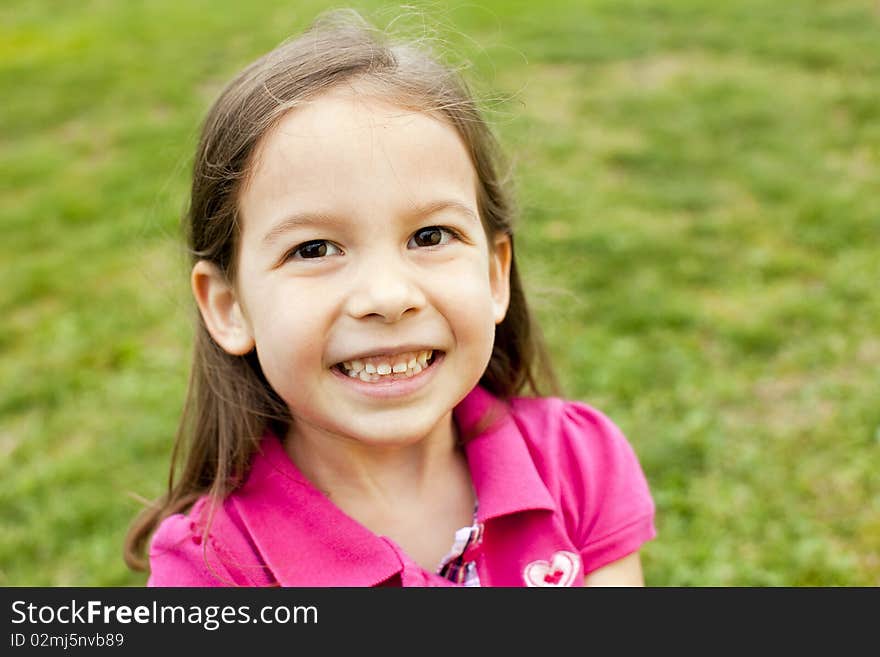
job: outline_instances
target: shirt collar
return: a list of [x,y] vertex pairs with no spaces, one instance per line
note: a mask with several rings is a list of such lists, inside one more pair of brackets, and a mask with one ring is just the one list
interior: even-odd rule
[[235,506],[259,552],[281,586],[318,587],[350,586],[357,587],[375,586],[401,572],[402,565],[390,545],[338,508],[302,474],[286,453],[281,442],[274,434],[269,433],[261,440],[260,451],[254,458],[247,482],[233,497]]
[[[275,435],[267,432],[253,461],[247,481],[231,498],[259,553],[281,586],[320,587],[345,586],[374,586],[400,573],[404,565],[391,545],[339,509],[301,473]],[[552,499],[535,468],[524,439],[507,405],[477,385],[453,411],[461,436],[475,431],[490,412],[497,413],[497,420],[464,444],[479,505],[478,520],[482,522],[499,516],[529,510],[554,510]]]
[[[553,499],[536,469],[526,441],[509,406],[482,387],[476,386],[453,411],[461,436],[477,433],[474,437],[465,440],[464,445],[479,506],[477,515],[480,522],[504,515],[531,510],[555,510]],[[488,423],[488,427],[476,432],[481,423]]]

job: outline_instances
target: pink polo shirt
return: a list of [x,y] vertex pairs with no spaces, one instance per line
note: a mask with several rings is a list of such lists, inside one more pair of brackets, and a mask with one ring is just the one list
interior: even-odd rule
[[[465,451],[478,501],[479,543],[468,547],[467,559],[475,561],[481,586],[553,586],[582,585],[585,574],[628,555],[655,536],[654,506],[645,477],[629,443],[609,419],[585,404],[556,398],[514,398],[508,408],[478,385],[453,411],[461,435],[468,435],[491,407],[505,409],[500,420],[465,443]],[[264,437],[245,482],[215,508],[207,540],[201,540],[209,505],[203,496],[186,515],[176,514],[165,519],[154,534],[150,551],[151,574],[147,586],[287,586],[310,587],[347,586],[450,586],[453,582],[421,568],[392,539],[375,534],[339,509],[301,474],[274,435]]]

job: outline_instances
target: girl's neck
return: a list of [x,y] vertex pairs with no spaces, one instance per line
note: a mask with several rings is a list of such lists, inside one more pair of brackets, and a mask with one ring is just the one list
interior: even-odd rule
[[450,412],[426,437],[403,444],[376,446],[318,431],[311,427],[300,425],[288,432],[286,443],[287,452],[303,474],[341,510],[377,535],[389,537],[426,570],[433,571],[448,552],[456,530],[471,523],[475,499],[470,473],[464,452],[458,446],[457,430]]
[[295,421],[286,435],[285,446],[287,453],[303,474],[320,490],[336,501],[347,499],[359,499],[365,504],[381,507],[398,508],[402,499],[416,500],[427,499],[436,494],[438,484],[449,479],[450,471],[460,472],[466,461],[458,443],[457,429],[450,411],[428,435],[403,444],[387,445],[365,444],[357,440],[325,432],[319,428]]

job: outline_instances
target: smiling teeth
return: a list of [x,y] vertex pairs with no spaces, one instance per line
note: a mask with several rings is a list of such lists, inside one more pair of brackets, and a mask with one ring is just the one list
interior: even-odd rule
[[341,363],[343,370],[352,378],[358,378],[363,381],[368,382],[386,379],[394,379],[409,378],[419,373],[428,366],[428,362],[433,356],[433,349],[424,351],[403,353],[392,357],[372,357],[365,359],[357,359]]

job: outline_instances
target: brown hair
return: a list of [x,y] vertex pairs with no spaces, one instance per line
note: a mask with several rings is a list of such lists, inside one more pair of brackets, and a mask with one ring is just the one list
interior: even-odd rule
[[[500,167],[501,156],[496,141],[467,86],[458,73],[422,48],[393,43],[351,10],[323,14],[302,36],[284,43],[245,68],[224,89],[206,116],[195,158],[189,208],[184,220],[192,261],[207,260],[217,265],[230,281],[235,279],[236,250],[240,229],[237,197],[252,167],[253,156],[261,140],[287,111],[302,101],[343,82],[356,82],[386,95],[396,104],[440,116],[456,129],[469,150],[478,178],[478,210],[491,246],[496,235],[509,234],[512,244],[515,209]],[[219,501],[240,482],[267,426],[284,435],[290,412],[265,379],[254,352],[244,356],[229,355],[212,340],[200,315],[196,313],[195,342],[189,387],[173,451],[166,495],[139,514],[125,538],[125,560],[132,569],[143,570],[147,568],[144,552],[149,536],[163,518],[186,508],[206,492]],[[514,257],[510,272],[510,303],[505,319],[497,326],[492,356],[479,384],[504,401],[524,392],[540,395],[545,384],[552,395],[560,392],[542,337],[529,312]],[[183,465],[178,479],[177,464]]]

